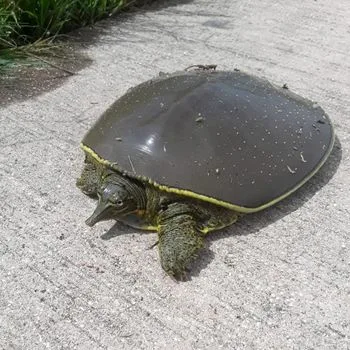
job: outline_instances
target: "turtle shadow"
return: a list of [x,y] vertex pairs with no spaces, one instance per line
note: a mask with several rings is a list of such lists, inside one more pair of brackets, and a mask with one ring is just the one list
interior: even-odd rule
[[145,232],[136,229],[125,224],[119,221],[116,221],[110,229],[102,235],[99,237],[104,240],[109,240],[127,234],[134,234],[137,232]]
[[[198,257],[191,265],[184,281],[188,281],[200,274],[201,270],[205,269],[215,258],[215,254],[210,248],[213,243],[218,240],[234,236],[244,236],[256,233],[293,212],[302,206],[309,200],[324,186],[330,181],[337,171],[342,159],[342,148],[338,137],[336,137],[333,149],[327,161],[318,172],[310,180],[294,193],[275,205],[267,209],[257,213],[247,215],[243,217],[235,224],[222,230],[211,233],[206,238],[204,247]],[[134,234],[137,232],[143,233],[146,231],[138,231],[120,222],[116,222],[108,231],[101,236],[101,239],[107,240],[127,234]],[[150,241],[150,247],[157,241]],[[149,234],[148,230],[145,234]]]

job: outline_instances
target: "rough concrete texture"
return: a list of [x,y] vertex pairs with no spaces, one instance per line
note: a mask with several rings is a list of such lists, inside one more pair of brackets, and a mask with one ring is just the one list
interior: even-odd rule
[[[336,349],[350,349],[350,265],[349,216],[350,162],[349,156],[350,106],[350,8],[348,0],[291,1],[275,0],[247,1],[198,0],[157,4],[149,8],[100,23],[94,30],[98,33],[85,52],[93,61],[91,65],[70,78],[57,89],[19,103],[13,103],[1,109],[0,152],[1,201],[0,270],[0,348],[7,349]],[[165,275],[159,265],[157,249],[148,249],[157,239],[155,234],[138,232],[110,222],[102,223],[91,229],[83,223],[94,208],[94,202],[75,189],[75,180],[81,169],[83,155],[79,148],[81,137],[102,111],[131,86],[154,76],[160,71],[174,71],[195,63],[217,63],[221,69],[238,68],[267,78],[277,84],[287,83],[290,89],[320,103],[334,121],[338,141],[328,163],[303,189],[269,210],[247,217],[228,229],[208,236],[207,247],[194,268],[189,281],[177,283]]]

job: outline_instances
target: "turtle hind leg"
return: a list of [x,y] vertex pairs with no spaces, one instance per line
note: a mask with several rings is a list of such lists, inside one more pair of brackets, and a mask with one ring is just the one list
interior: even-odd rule
[[159,243],[158,243],[161,265],[165,272],[177,279],[183,280],[186,275],[186,269],[191,262],[198,256],[198,252],[203,246],[203,235],[196,229],[197,223],[191,213],[182,210],[181,205],[174,204],[176,207],[175,213],[171,208],[165,212],[160,219],[158,232],[159,238]]
[[78,178],[76,182],[76,186],[85,194],[93,198],[97,198],[97,190],[99,182],[100,175],[97,168],[93,163],[86,159],[85,164],[85,165],[80,177]]
[[198,225],[197,227],[201,232],[206,234],[213,231],[222,229],[235,223],[243,214],[236,212],[232,210],[217,206],[209,204],[205,205],[202,205],[201,212],[202,213],[198,221]]

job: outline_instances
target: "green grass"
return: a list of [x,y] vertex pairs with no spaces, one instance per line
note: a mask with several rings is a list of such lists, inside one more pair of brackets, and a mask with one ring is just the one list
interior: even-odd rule
[[11,0],[0,0],[0,55],[2,55],[10,50],[47,39],[54,38],[58,35],[88,24],[92,24],[98,20],[110,15],[135,2],[137,0]]

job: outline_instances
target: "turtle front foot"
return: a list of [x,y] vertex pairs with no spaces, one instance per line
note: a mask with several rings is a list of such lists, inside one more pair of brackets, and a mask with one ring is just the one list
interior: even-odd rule
[[198,252],[203,246],[203,237],[201,233],[196,230],[196,223],[190,215],[185,214],[169,218],[165,222],[160,225],[159,234],[159,245],[158,243],[161,265],[166,273],[178,280],[183,280],[187,279],[187,269],[190,263],[198,256]]
[[76,186],[85,194],[93,198],[97,198],[97,191],[99,179],[99,175],[95,166],[95,165],[89,162],[86,162],[80,178],[78,178],[76,182]]

